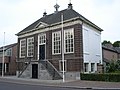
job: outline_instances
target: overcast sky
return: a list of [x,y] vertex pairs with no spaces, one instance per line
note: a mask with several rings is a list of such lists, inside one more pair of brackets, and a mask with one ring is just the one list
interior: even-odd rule
[[[6,45],[18,42],[17,41],[17,36],[14,35],[29,25],[35,21],[43,16],[43,13],[46,9],[47,14],[50,14],[54,12],[55,10],[53,6],[56,4],[56,0],[0,0],[0,48],[3,44],[3,40],[4,34],[5,31],[5,45]],[[109,40],[112,42],[119,40],[120,40],[120,0],[71,0],[71,1],[73,5],[73,9],[75,10],[98,26],[104,30],[102,33],[102,41],[105,40]],[[67,8],[68,6],[69,0],[57,0],[57,2],[60,6],[59,10],[62,10]]]

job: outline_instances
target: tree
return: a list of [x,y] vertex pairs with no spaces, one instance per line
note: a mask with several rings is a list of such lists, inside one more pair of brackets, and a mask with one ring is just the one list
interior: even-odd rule
[[118,61],[111,61],[111,63],[109,63],[106,67],[108,73],[109,73],[113,72],[111,73],[116,72],[120,72],[120,60],[116,60]]
[[116,63],[116,70],[119,71],[120,71],[120,61],[119,59]]
[[115,66],[116,66],[114,61],[112,61],[112,62],[108,64],[107,68],[107,72],[111,73],[109,72],[115,72],[116,70]]
[[102,45],[109,44],[113,44],[109,41],[105,40],[102,42]]
[[115,41],[113,44],[114,47],[120,47],[120,41]]

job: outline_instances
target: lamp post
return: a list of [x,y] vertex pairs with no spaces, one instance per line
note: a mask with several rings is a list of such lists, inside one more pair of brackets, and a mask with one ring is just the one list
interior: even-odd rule
[[65,67],[64,56],[64,36],[63,23],[63,14],[62,12],[61,17],[62,29],[62,63],[63,75],[63,82],[65,82],[65,68],[64,65]]
[[4,35],[3,46],[3,54],[2,67],[2,77],[4,77],[4,51],[5,39],[5,33],[4,31]]

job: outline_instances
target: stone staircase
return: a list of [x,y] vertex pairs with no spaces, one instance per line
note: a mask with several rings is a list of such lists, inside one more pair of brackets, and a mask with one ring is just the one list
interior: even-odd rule
[[18,78],[21,77],[21,76],[28,67],[30,65],[31,61],[31,60],[25,64],[24,62],[21,67],[23,68],[21,69],[23,70],[19,71]]
[[41,60],[40,62],[45,68],[52,77],[52,80],[55,80],[62,79],[62,75],[61,75],[59,71],[58,73],[58,70],[47,60]]

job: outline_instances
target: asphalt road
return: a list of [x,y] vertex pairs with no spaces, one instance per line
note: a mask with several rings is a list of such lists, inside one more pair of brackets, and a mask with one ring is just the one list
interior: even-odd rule
[[[23,84],[15,84],[15,83],[2,82],[2,81],[0,81],[0,90],[83,90],[83,89],[74,89],[74,88],[61,88],[61,87],[55,87],[53,86],[52,88],[51,86],[42,86],[42,85],[27,85],[26,83],[24,86]],[[87,89],[87,90],[89,90]],[[84,89],[85,90],[85,89]]]

